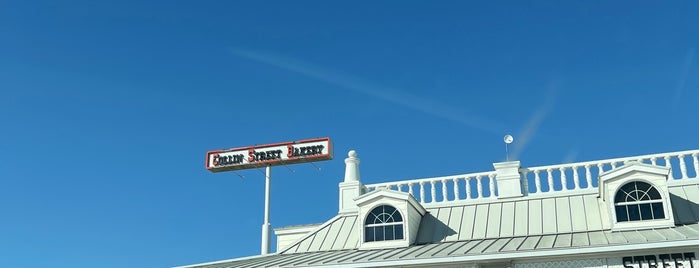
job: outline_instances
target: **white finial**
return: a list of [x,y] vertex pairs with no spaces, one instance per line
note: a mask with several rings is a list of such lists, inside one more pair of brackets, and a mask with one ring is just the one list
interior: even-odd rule
[[511,144],[514,140],[513,136],[509,134],[508,134],[504,136],[503,141],[505,142],[506,152],[506,161],[509,161],[509,155],[508,148],[508,144]]
[[358,181],[360,180],[359,171],[359,166],[360,160],[356,157],[357,155],[356,151],[352,150],[351,149],[348,153],[348,158],[345,159],[346,168],[344,181],[347,182],[354,181]]

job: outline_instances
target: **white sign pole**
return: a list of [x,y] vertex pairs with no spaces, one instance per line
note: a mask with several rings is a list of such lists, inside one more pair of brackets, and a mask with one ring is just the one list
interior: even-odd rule
[[271,239],[270,232],[271,225],[269,221],[270,219],[270,194],[271,172],[271,165],[266,165],[265,184],[265,200],[264,217],[264,221],[262,227],[261,253],[263,255],[268,254],[270,250]]
[[252,146],[221,150],[215,150],[207,152],[205,165],[206,169],[212,172],[234,171],[243,169],[258,168],[264,166],[266,167],[265,180],[265,197],[264,220],[262,225],[261,250],[262,255],[269,254],[271,250],[270,198],[271,170],[271,166],[276,165],[283,165],[328,160],[333,159],[331,138],[318,138],[296,141]]

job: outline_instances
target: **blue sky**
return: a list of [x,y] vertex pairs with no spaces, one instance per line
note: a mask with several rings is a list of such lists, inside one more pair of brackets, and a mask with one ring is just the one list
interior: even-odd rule
[[204,170],[204,154],[209,150],[330,136],[335,145],[335,159],[318,163],[273,168],[272,227],[323,222],[337,214],[337,185],[342,179],[347,150],[356,149],[361,159],[361,179],[367,183],[485,171],[505,158],[502,137],[509,132],[516,137],[510,151],[525,167],[699,148],[699,15],[699,1],[652,2],[624,1],[530,2],[442,1],[438,3],[388,2],[343,3],[323,1],[252,3],[217,1],[116,1],[109,3],[84,2],[22,1],[0,3],[0,246],[0,267],[168,267],[258,254],[263,208],[263,176],[258,170],[214,174]]

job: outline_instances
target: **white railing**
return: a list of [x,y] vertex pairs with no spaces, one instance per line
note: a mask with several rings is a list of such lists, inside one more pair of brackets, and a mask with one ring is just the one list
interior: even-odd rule
[[556,191],[582,189],[597,187],[598,179],[599,174],[622,166],[627,163],[634,161],[659,166],[670,166],[672,171],[670,177],[674,180],[696,178],[699,173],[699,150],[655,154],[611,159],[555,165],[526,168],[520,168],[520,175],[528,181],[528,192],[531,194]]
[[368,191],[373,191],[379,188],[386,188],[409,193],[415,197],[420,203],[429,203],[453,201],[480,198],[489,198],[497,196],[497,192],[495,186],[495,171],[487,172],[457,175],[432,178],[417,179],[404,181],[380,183],[365,185]]
[[[675,180],[696,178],[699,173],[699,150],[685,151],[646,155],[575,163],[524,168],[520,168],[520,176],[526,179],[525,189],[530,195],[534,194],[568,190],[596,188],[598,176],[601,173],[621,166],[632,161],[661,166],[671,166],[671,179]],[[434,203],[473,199],[492,198],[497,197],[496,178],[496,171],[429,178],[372,184],[365,185],[368,191],[373,191],[379,188],[386,188],[409,193],[422,203]]]

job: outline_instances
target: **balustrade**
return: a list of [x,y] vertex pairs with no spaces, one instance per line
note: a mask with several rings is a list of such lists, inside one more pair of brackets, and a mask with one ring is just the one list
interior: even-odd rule
[[[699,173],[699,150],[648,155],[576,163],[546,166],[523,168],[520,171],[521,176],[529,180],[533,180],[535,187],[529,191],[530,194],[557,191],[556,189],[567,190],[583,189],[597,187],[597,178],[601,173],[618,168],[626,164],[633,162],[640,162],[652,165],[661,166],[669,166],[674,171],[670,174],[671,180],[676,180],[696,178]],[[566,170],[572,169],[573,180],[571,185],[566,176]],[[542,185],[540,174],[545,171],[547,184],[546,186]],[[688,166],[687,157],[691,157],[691,169]],[[586,171],[583,173],[578,170],[583,167]],[[581,185],[583,180],[586,185]],[[663,159],[659,163],[658,159]],[[585,176],[581,180],[580,176]],[[693,174],[689,171],[693,170]],[[531,176],[527,175],[535,174]]]
[[[495,171],[482,173],[461,175],[434,178],[418,179],[406,181],[392,182],[364,185],[370,192],[380,188],[396,189],[397,191],[406,192],[414,196],[420,203],[432,203],[447,202],[467,199],[484,198],[495,198]],[[400,185],[408,185],[407,190]],[[487,178],[489,180],[486,184],[484,181]],[[419,188],[414,186],[419,184]]]
[[[686,151],[602,160],[526,168],[520,168],[520,176],[527,180],[528,189],[523,189],[531,194],[593,188],[597,187],[597,177],[602,173],[622,166],[631,162],[639,162],[659,166],[670,166],[673,171],[670,175],[672,180],[696,178],[699,173],[699,150]],[[428,203],[447,202],[480,198],[496,198],[496,171],[432,178],[416,179],[412,180],[365,185],[370,192],[380,188],[395,189],[402,192],[406,192],[412,195],[421,203]],[[568,181],[567,173],[572,175],[572,180]],[[485,178],[489,182],[484,182]]]

